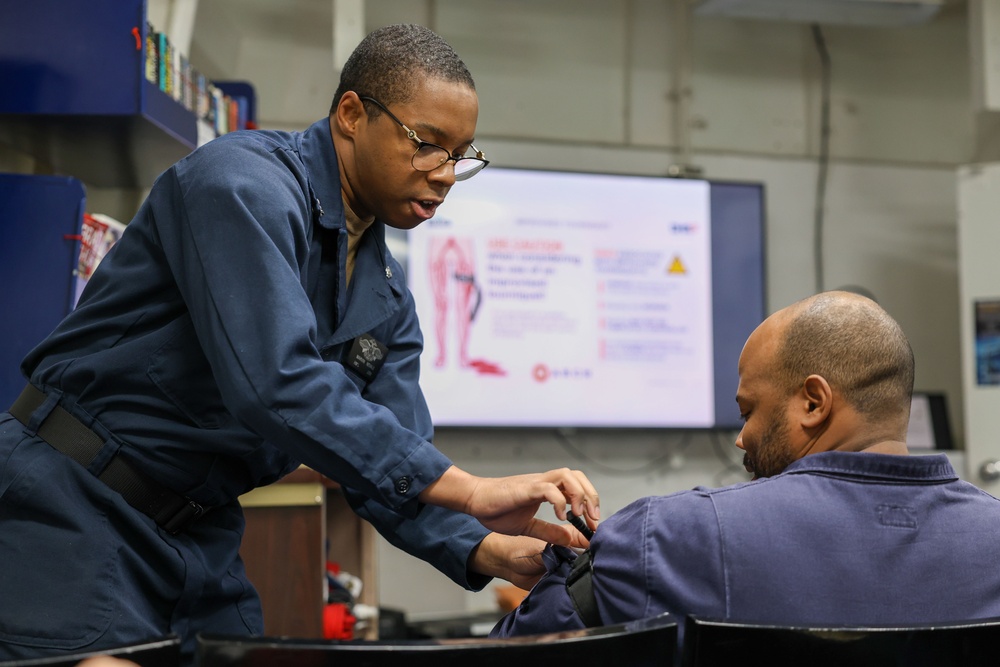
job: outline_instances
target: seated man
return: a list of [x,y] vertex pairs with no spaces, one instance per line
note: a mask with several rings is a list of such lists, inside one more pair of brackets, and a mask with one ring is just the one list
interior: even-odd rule
[[[716,489],[703,488],[637,500],[602,523],[590,543],[595,624],[612,624],[669,612],[681,619],[690,614],[750,623],[865,626],[960,621],[1000,616],[1000,501],[958,477],[945,455],[909,456],[905,442],[914,370],[912,351],[899,325],[872,300],[845,292],[827,292],[807,299],[773,314],[750,335],[739,360],[740,381],[736,398],[745,423],[736,441],[754,481]],[[493,629],[492,637],[584,628],[566,584],[575,552],[549,546],[544,554],[549,570],[522,603]],[[573,583],[574,598],[587,592]]]

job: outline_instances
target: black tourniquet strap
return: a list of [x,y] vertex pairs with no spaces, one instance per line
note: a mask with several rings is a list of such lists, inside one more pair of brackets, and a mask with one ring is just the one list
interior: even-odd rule
[[[122,495],[128,504],[150,517],[160,526],[172,534],[177,534],[206,511],[201,505],[164,487],[130,466],[120,455],[116,454],[97,477],[109,487]],[[103,439],[57,404],[37,428],[37,435],[51,446],[85,467],[89,467],[104,445]],[[33,413],[46,401],[46,395],[29,383],[8,412],[26,426],[30,423]]]
[[595,627],[603,625],[597,606],[593,583],[593,564],[591,558],[591,552],[587,550],[580,554],[573,563],[571,570],[566,582],[567,591],[577,612],[587,627]]

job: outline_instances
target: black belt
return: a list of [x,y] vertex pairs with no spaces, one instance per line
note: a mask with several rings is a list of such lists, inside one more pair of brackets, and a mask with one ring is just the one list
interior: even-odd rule
[[[166,488],[133,468],[117,453],[97,477],[109,487],[123,496],[128,504],[150,517],[161,527],[171,534],[177,534],[205,512],[205,508],[197,503]],[[88,469],[104,444],[104,440],[62,407],[57,404],[37,428],[37,435],[54,448]],[[46,399],[46,395],[29,383],[8,412],[26,426],[30,423],[32,414]]]

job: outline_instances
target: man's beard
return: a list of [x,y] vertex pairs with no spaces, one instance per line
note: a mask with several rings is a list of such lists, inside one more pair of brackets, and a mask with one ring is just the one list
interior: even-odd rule
[[780,412],[776,411],[772,415],[759,440],[752,457],[749,453],[745,455],[745,466],[748,462],[754,473],[754,479],[773,476],[780,473],[795,460],[790,447],[789,431],[782,419]]

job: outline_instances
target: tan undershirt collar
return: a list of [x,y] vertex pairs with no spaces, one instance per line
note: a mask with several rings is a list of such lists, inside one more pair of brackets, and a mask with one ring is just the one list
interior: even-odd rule
[[346,223],[348,234],[348,246],[346,266],[346,273],[348,286],[352,276],[357,250],[358,243],[364,233],[371,225],[374,221],[374,216],[367,220],[363,220],[353,212],[345,198],[344,203],[344,208]]

